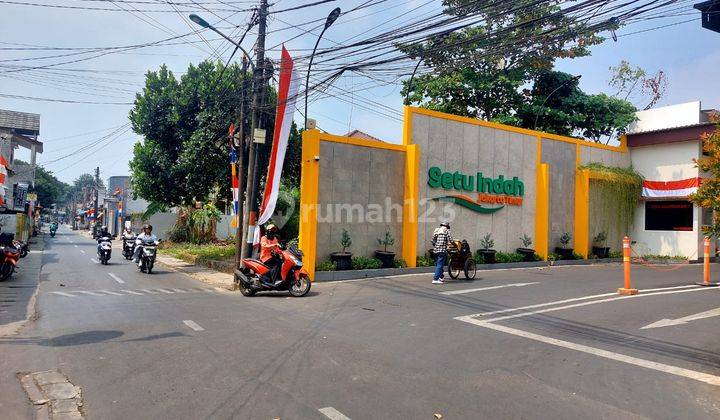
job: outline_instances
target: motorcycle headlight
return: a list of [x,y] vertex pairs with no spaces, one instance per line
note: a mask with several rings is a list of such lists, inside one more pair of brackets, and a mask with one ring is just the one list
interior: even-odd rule
[[302,261],[297,258],[296,257],[291,255],[291,259],[294,263],[294,264],[298,266],[302,266]]

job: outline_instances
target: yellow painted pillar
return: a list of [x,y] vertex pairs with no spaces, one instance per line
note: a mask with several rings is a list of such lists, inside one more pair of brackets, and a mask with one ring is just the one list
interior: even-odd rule
[[535,232],[535,251],[543,260],[547,260],[548,254],[549,219],[550,171],[549,164],[541,163],[537,165],[536,182],[536,209]]
[[412,144],[406,147],[404,199],[403,212],[402,255],[408,267],[416,267],[417,247],[418,211],[419,170],[420,162],[420,149],[418,145]]
[[589,183],[590,176],[589,170],[576,170],[575,189],[575,204],[574,227],[574,243],[573,247],[575,252],[587,259],[589,252]]
[[302,137],[300,197],[299,247],[304,254],[303,263],[311,278],[314,278],[316,260],[317,238],[317,219],[319,176],[320,132],[316,129],[304,131]]

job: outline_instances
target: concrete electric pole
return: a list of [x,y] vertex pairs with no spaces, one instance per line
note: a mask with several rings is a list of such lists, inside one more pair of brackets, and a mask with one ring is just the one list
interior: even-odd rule
[[93,234],[95,234],[97,229],[98,216],[99,210],[99,196],[100,176],[100,172],[99,167],[96,167],[95,173],[94,196],[94,219]]
[[257,164],[259,149],[255,143],[256,130],[261,129],[260,109],[264,93],[265,41],[268,7],[267,0],[260,0],[257,46],[256,51],[256,63],[253,76],[253,97],[251,111],[251,137],[249,145],[247,186],[245,196],[247,201],[246,210],[243,215],[243,231],[247,239],[242,244],[242,257],[249,257],[252,253],[252,240],[257,219],[257,190],[256,186],[257,170]]

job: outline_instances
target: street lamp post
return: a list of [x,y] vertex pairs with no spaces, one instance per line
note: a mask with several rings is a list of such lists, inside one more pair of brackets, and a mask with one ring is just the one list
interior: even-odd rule
[[[250,65],[254,73],[255,67],[250,56],[246,50],[242,47],[240,43],[235,41],[209,23],[199,16],[195,14],[190,14],[189,16],[190,20],[202,27],[213,31],[234,45],[238,49],[242,51],[249,61]],[[246,30],[243,39],[247,32]]]
[[[547,95],[540,108],[542,109],[542,108],[552,95],[565,85],[571,82],[579,80],[581,77],[581,75],[577,75],[567,80],[554,89],[549,95]],[[536,114],[533,130],[537,129],[538,118],[539,118],[540,113],[539,110]]]
[[317,39],[314,47],[311,54],[308,66],[306,78],[305,93],[305,98],[304,113],[305,121],[304,126],[307,130],[308,120],[308,105],[309,83],[310,72],[316,50],[322,37],[325,32],[337,19],[341,12],[340,7],[333,9],[327,17],[325,24],[320,34]]

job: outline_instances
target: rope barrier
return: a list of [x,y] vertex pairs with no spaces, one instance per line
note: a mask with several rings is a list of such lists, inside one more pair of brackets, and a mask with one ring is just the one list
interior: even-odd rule
[[688,260],[682,263],[672,264],[655,264],[651,263],[640,255],[631,247],[631,252],[635,255],[632,259],[632,263],[637,263],[641,266],[654,270],[658,272],[670,272],[685,267],[689,265]]

